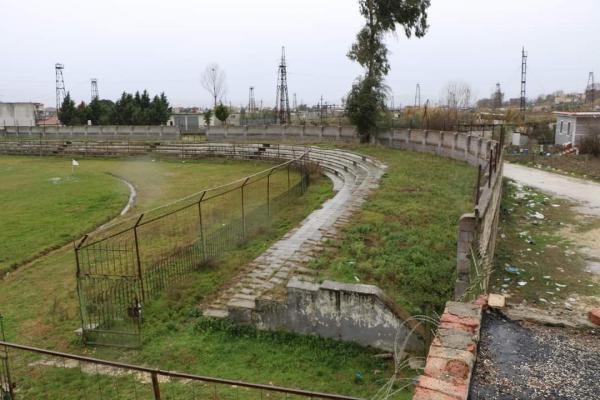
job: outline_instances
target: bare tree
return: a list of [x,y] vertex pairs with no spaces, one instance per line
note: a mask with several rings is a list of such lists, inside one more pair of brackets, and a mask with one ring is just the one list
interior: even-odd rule
[[446,105],[450,109],[465,109],[470,107],[471,102],[472,92],[471,87],[467,83],[461,82],[449,82],[443,90],[441,103]]
[[214,108],[216,108],[218,101],[222,99],[226,92],[225,78],[226,78],[224,71],[220,69],[219,65],[217,63],[213,63],[208,65],[202,75],[201,80],[202,87],[208,91],[213,99],[214,103]]

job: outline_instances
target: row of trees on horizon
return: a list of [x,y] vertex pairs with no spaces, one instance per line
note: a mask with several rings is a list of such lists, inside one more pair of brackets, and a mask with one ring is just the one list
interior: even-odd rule
[[164,125],[169,118],[172,110],[166,95],[162,93],[151,98],[149,93],[145,90],[141,93],[137,92],[133,94],[123,92],[120,98],[115,102],[105,99],[94,98],[88,105],[82,101],[77,107],[69,92],[65,97],[58,112],[58,117],[63,125],[86,125],[89,121],[94,125]]

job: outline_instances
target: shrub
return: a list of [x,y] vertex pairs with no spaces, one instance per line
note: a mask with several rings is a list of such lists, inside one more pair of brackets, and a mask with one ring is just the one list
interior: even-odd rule
[[600,134],[596,133],[596,134],[584,137],[580,145],[580,153],[585,154],[589,154],[595,157],[600,157]]

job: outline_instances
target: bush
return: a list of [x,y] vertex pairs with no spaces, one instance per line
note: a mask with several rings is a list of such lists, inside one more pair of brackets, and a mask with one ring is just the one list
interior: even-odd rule
[[585,154],[589,154],[595,157],[600,157],[600,134],[595,134],[588,136],[584,137],[580,145],[580,153]]

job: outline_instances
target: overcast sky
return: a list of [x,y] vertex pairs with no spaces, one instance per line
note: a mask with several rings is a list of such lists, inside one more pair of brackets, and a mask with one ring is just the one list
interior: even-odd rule
[[[54,63],[63,62],[66,87],[77,100],[90,101],[90,77],[98,78],[100,97],[114,99],[123,91],[147,89],[152,93],[164,91],[174,105],[209,105],[210,98],[200,85],[200,73],[209,62],[217,62],[227,73],[227,100],[237,105],[248,103],[248,86],[254,86],[257,103],[274,104],[277,67],[281,45],[287,46],[290,101],[293,92],[305,103],[314,104],[322,94],[328,103],[338,103],[362,70],[345,56],[362,23],[356,0],[217,0],[211,1],[161,0],[51,0],[0,0],[0,101],[34,101],[53,106],[55,101]],[[388,38],[392,70],[387,79],[397,104],[412,104],[416,82],[421,83],[423,100],[437,101],[445,84],[450,81],[464,81],[470,84],[477,98],[489,96],[498,81],[508,97],[519,97],[521,45],[529,52],[528,97],[557,90],[582,91],[585,87],[589,71],[595,70],[600,81],[600,0],[432,0],[429,16],[430,30],[424,39]]]

